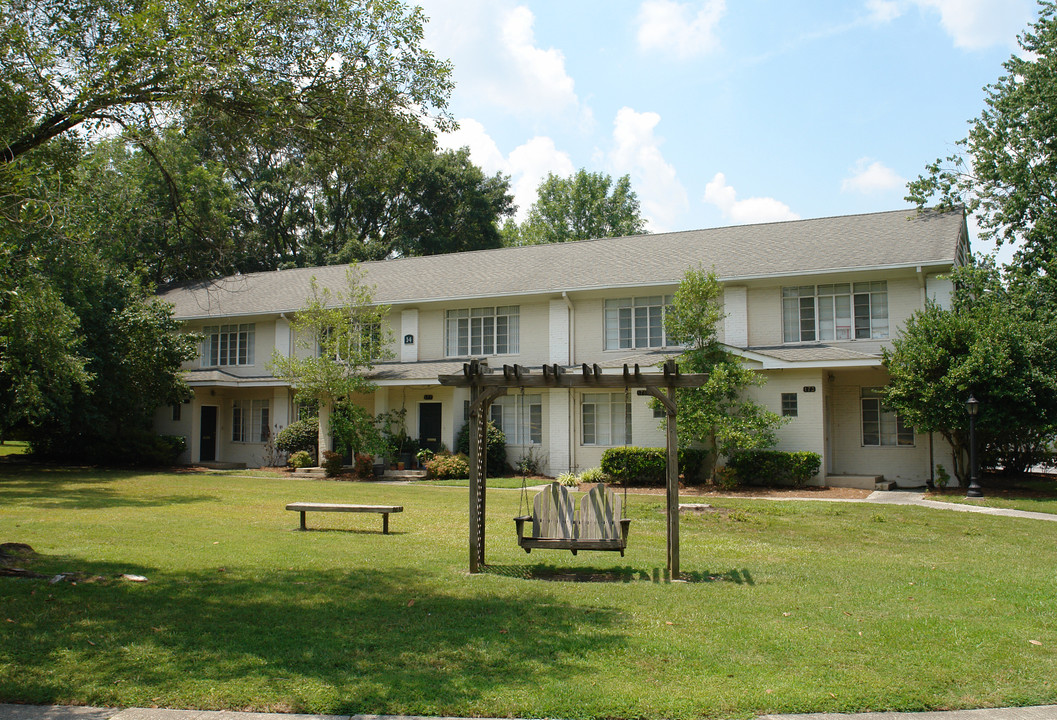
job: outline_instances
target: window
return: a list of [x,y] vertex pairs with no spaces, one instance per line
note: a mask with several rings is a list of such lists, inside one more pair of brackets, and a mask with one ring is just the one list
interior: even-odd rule
[[270,423],[269,400],[237,400],[233,401],[232,424],[232,442],[266,442],[270,436]]
[[610,300],[605,301],[605,346],[606,350],[621,349],[665,347],[667,342],[664,333],[664,315],[666,306],[672,302],[672,296],[649,296],[645,297]]
[[[317,339],[317,355],[322,358],[327,351],[332,352],[334,360],[341,361],[358,357],[362,360],[379,358],[382,354],[384,338],[381,323],[370,323],[362,326],[348,326],[346,337],[331,337],[334,333],[333,328],[327,328],[321,331]],[[360,348],[367,349],[366,357],[361,357]]]
[[864,446],[914,446],[914,429],[907,426],[894,410],[882,404],[882,388],[862,388],[861,395],[862,421],[862,441]]
[[172,421],[177,422],[181,420],[182,414],[182,404],[176,403],[171,406],[171,417]]
[[796,393],[781,393],[781,413],[783,417],[798,417],[798,399]]
[[235,324],[203,327],[204,338],[202,349],[202,367],[214,367],[232,365],[254,365],[255,324]]
[[451,310],[446,313],[446,337],[445,352],[448,357],[509,354],[516,354],[518,350],[519,322],[519,306],[498,306],[482,308]]
[[845,340],[884,339],[889,335],[887,296],[887,285],[885,281],[842,283],[813,286],[783,287],[782,292],[784,342],[805,342]]
[[490,410],[492,422],[505,434],[507,443],[514,445],[540,445],[542,441],[542,403],[540,394],[525,394],[527,395],[502,396],[493,402]]
[[632,440],[631,406],[623,393],[590,393],[583,396],[581,409],[582,413],[582,444],[606,446],[630,444]]

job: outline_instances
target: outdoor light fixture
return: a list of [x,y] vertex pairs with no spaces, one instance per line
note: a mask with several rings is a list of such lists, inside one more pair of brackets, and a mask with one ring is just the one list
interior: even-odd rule
[[982,490],[978,482],[977,459],[977,453],[975,433],[975,424],[977,416],[979,412],[979,401],[971,394],[965,404],[967,412],[969,416],[970,470],[970,482],[967,492],[966,497],[971,498],[983,498]]

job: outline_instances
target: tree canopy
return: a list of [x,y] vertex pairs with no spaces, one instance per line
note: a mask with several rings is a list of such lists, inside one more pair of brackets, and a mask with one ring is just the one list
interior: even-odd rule
[[529,211],[527,219],[519,226],[511,222],[504,229],[508,245],[523,245],[551,243],[639,234],[646,231],[646,222],[640,215],[638,196],[632,189],[629,175],[624,175],[615,182],[608,174],[581,169],[567,179],[550,173],[538,188],[538,198]]
[[1004,74],[994,83],[986,87],[985,110],[971,122],[968,136],[959,142],[962,151],[928,165],[926,173],[910,183],[907,199],[921,207],[935,201],[942,207],[962,205],[978,219],[982,238],[1004,243],[1023,243],[1016,264],[1032,272],[1041,270],[1054,277],[1057,266],[1057,6],[1050,0],[1040,1],[1038,18],[1018,39],[1024,53],[1012,56],[1003,64]]

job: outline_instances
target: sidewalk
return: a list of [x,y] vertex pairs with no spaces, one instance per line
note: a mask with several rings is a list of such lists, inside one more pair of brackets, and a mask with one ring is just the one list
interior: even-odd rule
[[[454,718],[426,718],[411,716],[364,715],[322,715],[186,710],[132,708],[128,709],[0,704],[0,720],[459,720]],[[1057,720],[1057,705],[1035,707],[908,713],[888,712],[845,714],[831,713],[759,716],[758,720]]]

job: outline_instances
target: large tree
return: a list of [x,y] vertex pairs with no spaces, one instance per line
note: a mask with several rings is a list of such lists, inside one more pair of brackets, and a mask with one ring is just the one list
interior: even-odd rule
[[1016,264],[1030,272],[1042,271],[1052,277],[1057,269],[1057,6],[1049,0],[1040,1],[1038,19],[1018,38],[1023,53],[1012,56],[1003,64],[1004,74],[994,83],[986,87],[985,110],[971,122],[968,136],[959,142],[962,151],[928,165],[926,173],[910,183],[907,199],[922,207],[933,202],[946,207],[964,205],[978,220],[983,238],[1003,243],[1022,243]]
[[952,447],[951,468],[962,482],[968,478],[968,420],[965,403],[971,395],[979,401],[978,437],[988,463],[1017,473],[1034,463],[1057,429],[1057,327],[1037,292],[1038,283],[1005,281],[992,262],[984,261],[975,266],[961,269],[955,275],[955,292],[951,309],[942,309],[932,302],[909,317],[902,333],[884,353],[884,362],[891,378],[885,393],[887,404],[918,431],[940,433]]
[[680,390],[677,396],[678,433],[681,446],[702,445],[710,451],[707,475],[719,456],[728,456],[740,450],[767,448],[775,444],[775,430],[784,422],[781,417],[751,400],[747,395],[748,388],[761,386],[767,381],[729,353],[718,340],[717,329],[724,316],[721,304],[722,290],[714,272],[691,268],[684,276],[670,306],[666,307],[664,325],[669,343],[685,348],[678,360],[679,368],[686,373],[705,373],[710,376],[703,387]]
[[118,125],[128,128],[156,128],[180,117],[232,142],[246,133],[273,137],[298,135],[323,143],[361,142],[382,118],[417,117],[419,113],[444,108],[450,88],[450,67],[422,48],[423,13],[393,0],[319,0],[309,3],[292,0],[85,0],[9,0],[0,11],[0,67],[5,99],[0,118],[4,144],[0,158],[7,162],[78,126]]
[[614,182],[608,174],[581,169],[568,178],[550,174],[539,186],[537,200],[530,209],[527,218],[520,226],[510,221],[503,230],[508,245],[526,245],[622,236],[646,232],[646,223],[640,214],[639,201],[626,174]]

